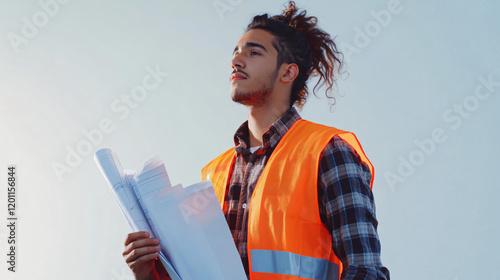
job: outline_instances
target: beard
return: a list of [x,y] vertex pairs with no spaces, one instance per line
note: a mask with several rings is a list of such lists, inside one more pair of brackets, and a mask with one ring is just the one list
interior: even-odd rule
[[250,105],[255,106],[260,106],[266,103],[267,99],[271,94],[274,88],[276,79],[279,71],[276,71],[275,75],[271,75],[266,79],[260,82],[261,88],[254,90],[241,90],[235,89],[232,93],[232,101],[248,106]]

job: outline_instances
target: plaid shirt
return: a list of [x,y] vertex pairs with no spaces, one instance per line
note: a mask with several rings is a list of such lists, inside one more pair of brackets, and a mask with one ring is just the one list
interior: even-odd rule
[[[332,244],[334,252],[342,262],[344,267],[342,279],[389,279],[389,272],[380,262],[380,243],[376,230],[377,224],[373,194],[370,188],[371,176],[368,166],[362,163],[356,151],[339,137],[334,136],[322,152],[319,165],[318,180],[318,200],[321,220],[332,234]],[[295,122],[301,118],[293,106],[289,111],[273,124],[263,136],[263,145],[253,153],[249,151],[249,137],[248,122],[243,123],[234,135],[237,155],[231,174],[230,184],[225,199],[228,209],[225,216],[248,276],[247,233],[249,203],[252,193],[265,166],[274,149],[285,134]]]

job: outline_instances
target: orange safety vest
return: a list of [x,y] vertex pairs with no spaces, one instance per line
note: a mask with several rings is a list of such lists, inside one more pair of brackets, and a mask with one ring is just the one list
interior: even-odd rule
[[[365,155],[355,135],[351,133],[300,119],[296,122],[283,137],[271,155],[253,192],[249,207],[247,246],[249,262],[250,280],[299,279],[339,279],[342,272],[342,264],[332,249],[332,236],[320,219],[317,189],[317,178],[319,161],[321,153],[333,136],[338,136],[354,148],[364,163],[368,165],[372,174],[371,188],[373,181],[373,166]],[[219,156],[202,169],[202,180],[211,180],[224,213],[228,211],[224,202],[231,168],[234,163],[236,154],[233,147]]]

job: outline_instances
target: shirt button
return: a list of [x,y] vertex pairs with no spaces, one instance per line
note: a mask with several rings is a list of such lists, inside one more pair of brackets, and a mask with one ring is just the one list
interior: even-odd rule
[[247,205],[246,203],[243,203],[242,206],[243,209],[246,209]]

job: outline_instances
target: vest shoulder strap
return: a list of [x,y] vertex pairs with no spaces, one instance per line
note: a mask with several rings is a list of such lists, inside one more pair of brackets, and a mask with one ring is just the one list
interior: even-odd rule
[[[368,166],[372,176],[370,187],[373,187],[374,175],[374,168],[370,161],[367,157],[357,137],[353,133],[335,128],[315,123],[305,120],[298,120],[290,130],[295,134],[300,134],[300,137],[292,137],[293,139],[297,139],[296,145],[303,147],[302,145],[308,145],[307,149],[322,148],[326,145],[325,140],[329,141],[333,136],[337,136],[341,139],[346,142],[356,151],[362,162]],[[290,135],[292,133],[287,133],[284,138]],[[314,139],[321,139],[321,141],[314,141]],[[292,129],[297,125],[297,129]]]

